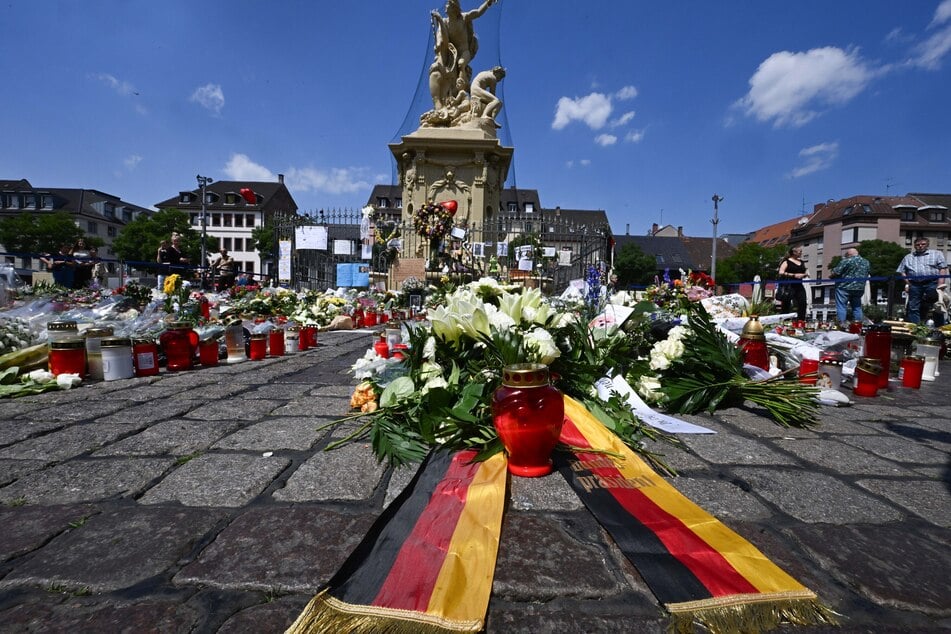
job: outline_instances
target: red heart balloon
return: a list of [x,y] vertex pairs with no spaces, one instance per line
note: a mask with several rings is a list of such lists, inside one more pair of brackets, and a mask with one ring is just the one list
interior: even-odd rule
[[257,199],[256,195],[252,189],[248,188],[241,188],[239,192],[242,197],[251,205],[257,204]]
[[453,200],[450,200],[441,202],[441,206],[452,215],[454,215],[458,209],[458,205],[457,201]]

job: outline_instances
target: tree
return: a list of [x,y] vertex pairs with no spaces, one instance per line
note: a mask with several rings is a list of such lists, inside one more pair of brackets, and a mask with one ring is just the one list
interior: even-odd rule
[[738,246],[734,254],[717,262],[717,284],[736,284],[746,282],[752,282],[758,274],[764,281],[776,278],[779,264],[787,249],[786,245],[779,245],[772,247],[766,247],[754,242],[744,242]]
[[[146,263],[154,263],[158,247],[162,240],[169,240],[172,233],[177,231],[182,237],[182,253],[194,265],[200,264],[201,246],[201,234],[192,228],[189,214],[174,208],[159,210],[150,217],[142,215],[123,227],[113,242],[112,248],[119,258],[127,261],[140,268]],[[218,239],[208,235],[206,249],[209,254],[218,250]]]
[[655,257],[647,254],[635,243],[627,243],[617,252],[614,262],[614,274],[618,275],[617,286],[620,289],[650,284],[653,280],[657,273],[657,265]]
[[252,231],[251,238],[254,250],[256,250],[264,260],[271,259],[277,260],[278,254],[278,244],[276,231],[273,222],[270,221],[265,224],[255,227]]
[[[858,247],[859,254],[870,262],[870,277],[875,278],[884,278],[886,279],[871,282],[872,293],[873,297],[877,297],[880,288],[884,297],[887,293],[888,283],[887,279],[894,275],[899,263],[908,250],[900,245],[886,241],[875,239],[861,242]],[[895,286],[896,298],[900,302],[901,286]]]
[[[84,233],[76,224],[71,213],[63,211],[51,212],[25,212],[0,220],[0,240],[7,252],[28,254],[55,253],[62,244],[72,245],[79,237],[86,237]],[[88,244],[95,246],[102,246],[101,238],[86,238]]]

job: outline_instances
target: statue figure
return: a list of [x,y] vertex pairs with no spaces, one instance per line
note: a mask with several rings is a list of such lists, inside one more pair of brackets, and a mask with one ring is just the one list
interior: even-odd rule
[[473,21],[484,14],[497,0],[485,0],[478,8],[465,12],[461,10],[459,0],[447,0],[445,5],[446,17],[442,17],[437,10],[432,10],[431,17],[435,33],[434,60],[429,69],[429,86],[435,110],[431,113],[432,124],[450,124],[460,116],[468,96],[467,90],[472,78],[472,70],[470,64],[478,49],[478,40],[474,32]]
[[495,94],[497,83],[505,77],[505,70],[501,67],[497,66],[492,69],[478,73],[472,83],[470,91],[472,104],[469,111],[475,116],[479,116],[493,120],[500,110],[502,105],[501,101]]

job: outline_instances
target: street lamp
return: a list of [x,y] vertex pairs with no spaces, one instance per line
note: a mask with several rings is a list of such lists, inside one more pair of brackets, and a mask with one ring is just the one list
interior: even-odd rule
[[724,199],[715,193],[712,198],[714,205],[714,215],[712,221],[713,229],[711,273],[711,277],[715,282],[716,278],[716,258],[717,242],[718,212],[718,203]]
[[201,241],[201,284],[202,290],[206,290],[207,258],[207,240],[206,189],[207,185],[213,182],[213,178],[196,175],[198,184],[201,189],[201,211],[200,218],[202,230]]

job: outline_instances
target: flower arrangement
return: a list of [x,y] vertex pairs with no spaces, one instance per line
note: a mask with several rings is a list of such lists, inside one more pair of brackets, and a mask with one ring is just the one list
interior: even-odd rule
[[646,289],[646,298],[662,309],[672,312],[683,312],[691,304],[713,296],[715,285],[714,279],[705,273],[689,271],[682,274],[680,278],[675,279],[671,278],[669,269],[666,269],[662,278],[655,277],[655,283]]
[[419,208],[413,217],[413,226],[418,235],[433,240],[440,240],[446,237],[452,228],[454,212],[445,205],[429,202]]
[[126,285],[117,288],[113,290],[113,295],[121,296],[134,306],[141,306],[150,302],[152,297],[152,289],[144,286],[133,281],[129,281]]

